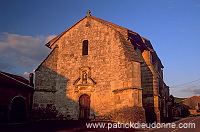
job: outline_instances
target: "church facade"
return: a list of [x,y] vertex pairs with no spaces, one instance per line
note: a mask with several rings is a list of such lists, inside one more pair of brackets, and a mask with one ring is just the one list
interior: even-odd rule
[[47,43],[46,46],[52,50],[45,60],[39,65],[35,72],[35,90],[33,98],[33,118],[44,119],[81,120],[81,119],[102,120],[109,120],[123,122],[147,122],[151,122],[155,121],[159,122],[167,116],[167,99],[169,95],[169,89],[165,84],[162,77],[162,64],[151,44],[150,41],[140,36],[138,33],[109,22],[90,15],[90,13],[68,29]]

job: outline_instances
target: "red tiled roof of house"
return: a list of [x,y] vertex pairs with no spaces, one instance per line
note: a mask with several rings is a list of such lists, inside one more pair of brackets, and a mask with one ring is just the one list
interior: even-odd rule
[[179,102],[181,102],[185,101],[194,97],[196,97],[200,98],[200,96],[198,96],[194,95],[194,96],[184,99]]

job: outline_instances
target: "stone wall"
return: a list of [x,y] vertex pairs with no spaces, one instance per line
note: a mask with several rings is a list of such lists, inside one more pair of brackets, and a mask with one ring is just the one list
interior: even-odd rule
[[[34,109],[38,109],[38,107],[45,107],[48,105],[54,105],[58,112],[56,116],[63,119],[79,119],[79,97],[84,94],[90,95],[90,119],[98,119],[98,117],[104,117],[108,119],[119,121],[134,121],[139,120],[144,122],[144,110],[142,106],[142,98],[140,68],[140,63],[136,62],[133,62],[126,58],[123,44],[117,32],[112,28],[97,21],[87,18],[85,18],[68,30],[64,35],[60,37],[52,47],[54,50],[38,68],[36,71],[36,91],[34,95]],[[88,40],[88,55],[82,55],[82,44],[84,40]],[[83,80],[82,72],[85,72],[87,76],[87,80]],[[116,116],[119,112],[124,116]],[[126,118],[130,116],[132,118]]]
[[153,60],[152,56],[151,51],[144,50],[144,51],[142,54],[142,55],[144,59],[145,63],[143,63],[142,68],[142,79],[143,97],[143,105],[146,111],[146,118],[147,122],[153,122],[155,121],[160,122],[160,118],[159,99],[159,86],[158,77],[155,65],[153,65],[152,60]]

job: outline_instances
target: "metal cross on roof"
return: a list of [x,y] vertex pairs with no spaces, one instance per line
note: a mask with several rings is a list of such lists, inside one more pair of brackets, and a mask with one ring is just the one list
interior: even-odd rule
[[86,15],[90,16],[91,14],[90,15],[91,11],[89,9],[87,12],[88,14]]

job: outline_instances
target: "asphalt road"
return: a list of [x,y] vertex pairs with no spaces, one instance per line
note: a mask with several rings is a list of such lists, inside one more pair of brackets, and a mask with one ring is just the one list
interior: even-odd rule
[[154,129],[150,131],[152,132],[200,132],[200,117],[187,117],[175,122],[174,123],[171,127],[172,128],[166,128]]

